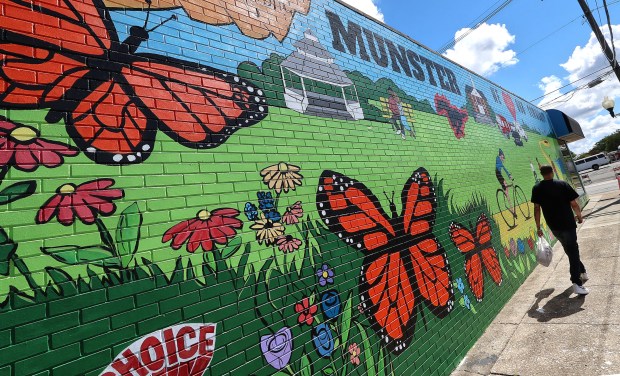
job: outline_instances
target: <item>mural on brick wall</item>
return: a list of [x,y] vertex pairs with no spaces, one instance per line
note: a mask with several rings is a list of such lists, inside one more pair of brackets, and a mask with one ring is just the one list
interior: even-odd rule
[[567,173],[544,111],[335,1],[224,0],[216,1],[63,0],[56,3],[7,0],[0,15],[0,351],[0,368],[20,376],[51,370],[55,374],[127,375],[132,374],[218,375],[223,374],[287,375],[339,374],[410,375],[449,374],[534,267],[535,228],[529,194],[541,164],[550,164],[560,179]]

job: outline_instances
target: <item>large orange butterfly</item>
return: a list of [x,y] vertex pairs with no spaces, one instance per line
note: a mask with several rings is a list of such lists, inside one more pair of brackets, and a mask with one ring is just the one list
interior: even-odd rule
[[401,353],[410,343],[414,332],[417,310],[423,309],[418,305],[423,301],[437,317],[444,317],[452,310],[454,298],[451,273],[445,251],[432,232],[437,202],[433,184],[428,172],[423,168],[418,168],[409,179],[401,192],[402,212],[398,216],[394,202],[390,203],[391,217],[384,212],[376,196],[362,183],[336,172],[324,171],[320,178],[316,198],[318,211],[327,228],[353,248],[361,251],[365,254],[359,284],[361,304],[374,329],[379,335],[383,344],[394,353]]
[[267,107],[263,92],[252,83],[235,75],[209,67],[154,54],[136,53],[141,43],[147,40],[154,29],[176,16],[172,17],[147,30],[148,16],[143,26],[131,26],[127,39],[120,41],[108,11],[101,0],[0,0],[0,108],[51,108],[45,120],[53,124],[64,119],[68,132],[76,144],[91,159],[99,163],[112,164],[138,163],[146,159],[152,151],[157,128],[181,144],[193,148],[214,148],[225,142],[236,130],[256,123],[267,115]]
[[483,213],[478,217],[475,234],[472,234],[469,230],[459,223],[452,222],[449,228],[450,236],[455,245],[465,256],[465,263],[464,267],[470,287],[477,301],[482,301],[484,294],[483,264],[495,283],[499,286],[502,282],[502,272],[497,253],[493,247],[492,242],[492,230],[488,219],[486,215]]

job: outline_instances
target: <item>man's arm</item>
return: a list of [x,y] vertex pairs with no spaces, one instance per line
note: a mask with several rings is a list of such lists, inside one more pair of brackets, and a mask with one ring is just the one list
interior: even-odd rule
[[581,210],[576,200],[572,200],[570,204],[577,218],[577,222],[581,224],[583,221]]
[[543,234],[540,223],[541,215],[541,206],[538,204],[534,204],[534,217],[538,236],[542,238]]

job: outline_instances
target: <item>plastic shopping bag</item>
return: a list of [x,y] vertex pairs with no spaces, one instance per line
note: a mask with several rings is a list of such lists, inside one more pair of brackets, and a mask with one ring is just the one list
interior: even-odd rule
[[537,262],[543,266],[547,267],[551,264],[553,254],[552,252],[552,248],[548,242],[543,237],[539,237],[537,242],[536,255]]

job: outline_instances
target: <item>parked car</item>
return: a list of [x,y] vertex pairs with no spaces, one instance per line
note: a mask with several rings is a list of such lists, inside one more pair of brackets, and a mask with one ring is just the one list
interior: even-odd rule
[[603,165],[611,163],[609,159],[604,153],[600,153],[595,155],[576,160],[575,163],[577,171],[581,171],[589,169],[597,170]]

